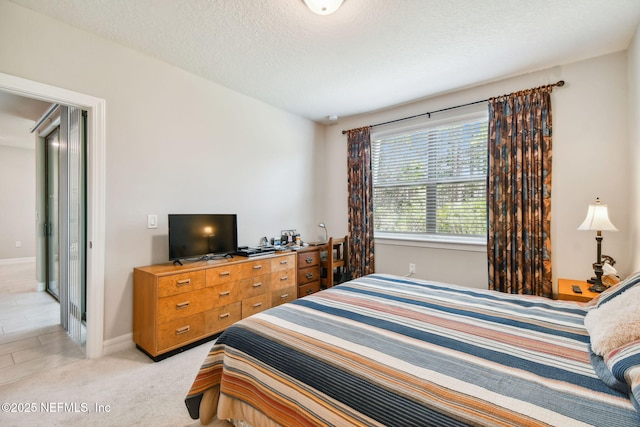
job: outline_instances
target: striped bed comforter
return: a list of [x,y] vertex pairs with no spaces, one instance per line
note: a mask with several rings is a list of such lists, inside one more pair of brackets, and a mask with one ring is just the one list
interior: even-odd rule
[[357,279],[261,313],[234,324],[219,337],[206,358],[185,400],[191,417],[206,422],[216,415],[220,419],[243,420],[255,426],[377,426],[542,425],[571,426],[576,425],[639,426],[640,420],[627,395],[612,390],[599,379],[591,366],[588,351],[589,337],[583,324],[585,310],[577,303],[506,294],[400,277],[376,274]]

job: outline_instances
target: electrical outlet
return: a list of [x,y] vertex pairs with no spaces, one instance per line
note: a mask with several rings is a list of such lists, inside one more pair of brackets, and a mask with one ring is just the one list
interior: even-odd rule
[[21,241],[16,241],[15,244],[16,248],[21,248],[22,246],[22,245]]
[[414,274],[416,272],[415,265],[414,263],[410,263],[409,266],[409,272],[410,274]]

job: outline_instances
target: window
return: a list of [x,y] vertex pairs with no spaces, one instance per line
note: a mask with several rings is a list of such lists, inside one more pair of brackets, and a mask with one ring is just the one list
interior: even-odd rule
[[374,226],[376,238],[400,234],[407,237],[457,241],[478,241],[486,237],[487,227],[486,192],[487,174],[487,112],[472,115],[403,130],[372,135],[372,150]]

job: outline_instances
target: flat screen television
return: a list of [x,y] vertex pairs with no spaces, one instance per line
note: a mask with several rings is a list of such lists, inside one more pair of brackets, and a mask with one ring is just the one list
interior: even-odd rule
[[237,214],[168,214],[169,234],[169,257],[171,261],[182,260],[207,256],[223,256],[237,251]]

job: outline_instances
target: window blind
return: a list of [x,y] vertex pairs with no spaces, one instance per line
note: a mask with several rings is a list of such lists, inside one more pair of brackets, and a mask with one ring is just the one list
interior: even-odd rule
[[372,141],[373,198],[374,208],[374,230],[380,232],[464,236],[477,237],[486,235],[487,122],[488,118],[484,115],[387,135]]

